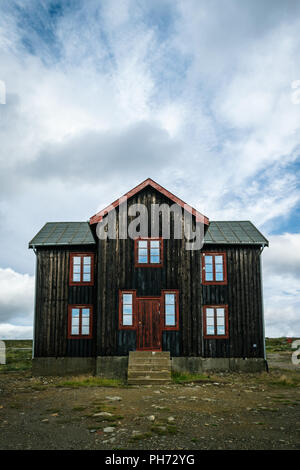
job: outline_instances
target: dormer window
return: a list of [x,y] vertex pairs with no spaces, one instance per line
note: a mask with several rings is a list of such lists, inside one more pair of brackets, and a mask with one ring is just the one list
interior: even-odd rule
[[135,240],[135,267],[163,267],[163,239],[159,238],[141,238]]
[[70,253],[70,285],[94,285],[94,253]]

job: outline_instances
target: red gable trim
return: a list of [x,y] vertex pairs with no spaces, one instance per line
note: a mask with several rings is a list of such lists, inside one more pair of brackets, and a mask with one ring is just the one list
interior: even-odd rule
[[101,221],[105,215],[113,209],[119,206],[120,202],[130,198],[148,186],[152,187],[183,208],[196,217],[196,221],[209,225],[209,219],[205,216],[189,205],[155,182],[149,178],[144,181],[108,206],[90,218],[89,222],[91,225]]

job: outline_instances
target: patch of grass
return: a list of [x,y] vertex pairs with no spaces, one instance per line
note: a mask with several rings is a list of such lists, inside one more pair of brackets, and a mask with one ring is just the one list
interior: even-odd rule
[[[288,339],[285,337],[282,337],[278,338],[266,338],[266,351],[270,353],[285,351],[291,351],[291,342],[288,342]],[[298,338],[290,338],[293,342],[293,340]]]
[[30,370],[32,366],[32,340],[6,340],[4,341],[6,348],[6,365],[0,365],[0,373],[3,372],[19,371]]
[[285,387],[299,387],[300,385],[300,376],[292,373],[288,375],[282,375],[279,377],[273,378],[270,382],[271,385],[277,385]]
[[172,371],[172,374],[171,374],[173,382],[179,384],[194,382],[210,382],[212,381],[211,377],[207,375],[199,374],[181,373]]
[[89,376],[87,377],[74,377],[68,380],[64,380],[57,383],[55,387],[69,387],[73,388],[84,387],[101,387],[116,388],[121,387],[124,385],[122,381],[117,379],[108,379],[99,377]]
[[157,423],[153,425],[150,428],[152,432],[153,432],[160,435],[172,434],[176,434],[178,431],[176,425],[170,425],[172,424],[166,425],[161,423]]

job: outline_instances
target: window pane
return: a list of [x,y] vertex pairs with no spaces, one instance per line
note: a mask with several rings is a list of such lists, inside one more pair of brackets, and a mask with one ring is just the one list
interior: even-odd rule
[[220,317],[224,316],[224,308],[219,308],[215,309],[217,310],[217,316]]
[[126,304],[132,304],[132,294],[123,294],[123,303]]
[[91,279],[90,273],[86,273],[84,274],[83,275],[83,281],[85,282],[89,282]]
[[217,326],[217,334],[220,335],[225,335],[225,327],[223,326]]
[[165,304],[174,304],[175,302],[175,294],[165,294]]
[[223,256],[215,256],[215,263],[218,264],[222,264],[223,266]]
[[206,312],[207,317],[212,316],[214,316],[214,309],[212,308],[208,308],[207,307]]
[[90,273],[91,271],[91,265],[84,265],[84,267],[83,272],[86,273]]
[[132,324],[132,315],[123,315],[123,325],[126,326],[131,326]]
[[216,281],[223,281],[223,273],[216,273]]
[[160,256],[152,256],[151,254],[150,262],[154,264],[158,264],[160,262],[159,257]]
[[147,254],[145,257],[144,255],[142,256],[139,255],[138,261],[140,264],[147,263]]
[[213,271],[213,266],[209,264],[210,265],[206,265],[205,267],[205,271],[208,273],[212,273]]
[[207,326],[207,332],[206,330],[207,335],[214,335],[214,327],[210,326]]
[[77,326],[72,326],[72,329],[71,334],[74,335],[78,335],[79,333],[79,327]]
[[77,308],[72,308],[72,317],[79,317],[79,309]]
[[138,241],[138,247],[141,248],[147,248],[147,241]]
[[82,311],[82,317],[89,317],[90,313],[90,309],[88,308],[83,308]]
[[150,244],[151,248],[159,248],[160,244],[160,241],[151,241]]
[[175,317],[174,313],[173,315],[166,315],[166,323],[165,321],[166,326],[176,326]]
[[159,256],[160,252],[160,250],[156,248],[151,248],[150,251],[151,255],[158,256]]
[[77,264],[78,265],[79,264],[80,266],[81,262],[81,258],[79,257],[73,257],[73,265]]
[[174,315],[175,313],[175,305],[166,304],[165,307],[165,311],[166,315],[170,315],[170,314]]
[[73,282],[80,282],[80,274],[73,274]]
[[84,265],[90,265],[91,263],[91,258],[89,255],[88,257],[84,257]]
[[208,272],[205,272],[205,280],[208,281],[213,281],[213,274]]
[[223,273],[223,265],[221,264],[216,264],[215,269],[217,273],[220,272],[218,273]]
[[75,317],[73,318],[72,319],[72,326],[79,326],[79,317]]
[[81,269],[80,265],[73,265],[73,273],[80,273]]
[[217,317],[217,325],[220,326],[224,326],[224,317]]
[[90,319],[88,318],[90,317],[82,317],[82,326],[89,326]]
[[205,256],[205,264],[206,266],[210,264],[212,264],[212,256]]
[[132,314],[132,305],[128,304],[123,304],[123,314]]
[[214,326],[214,317],[207,317],[206,321],[207,327],[208,325],[210,326]]
[[82,329],[81,334],[84,335],[89,335],[89,326],[82,326]]

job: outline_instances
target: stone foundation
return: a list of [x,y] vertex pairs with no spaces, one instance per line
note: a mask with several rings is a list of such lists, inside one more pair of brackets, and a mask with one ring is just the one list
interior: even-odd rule
[[188,372],[193,374],[197,373],[199,374],[211,371],[219,372],[228,371],[255,372],[267,371],[266,362],[263,358],[213,358],[191,357],[173,357],[171,361],[172,363],[172,371],[181,372]]
[[34,358],[32,361],[32,374],[35,376],[57,376],[76,375],[85,374],[94,375],[95,371],[95,358],[71,357],[43,357],[39,358]]
[[[32,362],[32,374],[35,376],[58,376],[86,374],[109,378],[118,378],[123,380],[127,380],[128,362],[128,356],[100,356],[96,358],[70,357],[55,358],[55,357],[34,358]],[[266,371],[266,361],[262,358],[213,358],[191,357],[172,357],[171,364],[172,371],[184,373],[200,374],[210,371],[220,372],[227,371],[254,372],[259,372]]]

